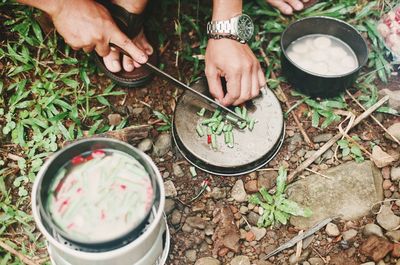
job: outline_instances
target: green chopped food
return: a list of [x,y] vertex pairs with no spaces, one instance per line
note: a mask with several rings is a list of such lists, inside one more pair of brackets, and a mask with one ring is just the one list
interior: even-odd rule
[[189,168],[190,173],[193,178],[197,176],[197,173],[195,167],[191,166]]
[[197,113],[198,115],[202,117],[204,116],[206,110],[207,109],[203,108],[198,112]]
[[204,131],[202,126],[200,125],[202,124],[198,124],[196,128],[196,130],[199,136],[202,137],[204,136]]

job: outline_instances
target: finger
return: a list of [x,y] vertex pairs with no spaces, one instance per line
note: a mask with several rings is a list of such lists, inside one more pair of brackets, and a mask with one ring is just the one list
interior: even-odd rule
[[260,88],[266,86],[266,82],[265,75],[262,69],[260,68],[262,67],[260,67],[257,72],[258,73],[258,77]]
[[223,100],[224,94],[221,82],[220,76],[216,67],[207,65],[205,71],[209,88],[210,93],[213,97],[219,101]]
[[239,105],[245,102],[251,98],[252,80],[251,72],[249,71],[242,75],[242,76],[240,84],[240,97],[236,100],[234,101],[233,105]]
[[278,9],[284,14],[289,15],[293,14],[293,8],[288,4],[281,0],[269,0],[268,3],[272,5],[274,7]]
[[121,48],[125,50],[132,58],[135,61],[141,64],[143,64],[147,62],[148,58],[148,56],[140,49],[125,35],[119,30],[116,28],[114,31],[113,35],[111,37],[110,42],[111,42],[117,45]]
[[94,49],[94,45],[89,45],[84,47],[83,46],[83,51],[87,53],[89,53]]
[[149,43],[146,37],[143,34],[143,38],[140,41],[140,45],[142,50],[144,50],[147,55],[151,55],[154,51],[152,46]]
[[76,51],[80,50],[81,47],[72,45],[70,44],[68,44],[72,49]]
[[124,55],[123,58],[123,67],[125,71],[130,72],[134,70],[134,67],[133,60],[127,56]]
[[304,7],[303,3],[301,1],[297,0],[285,0],[287,3],[291,5],[291,7],[298,11],[302,10]]
[[95,49],[95,50],[99,56],[103,57],[107,56],[110,52],[111,51],[110,46],[106,43],[100,42],[102,43],[97,43]]
[[260,85],[258,75],[258,69],[259,68],[255,67],[252,73],[252,82],[251,93],[251,98],[256,98],[254,97],[258,96],[260,89]]
[[227,93],[224,98],[220,101],[223,105],[227,106],[231,105],[240,97],[241,81],[241,76],[240,74],[236,74],[234,75],[226,76],[227,82]]
[[105,65],[108,70],[115,73],[121,71],[120,55],[119,52],[112,48],[110,52],[107,56],[103,57],[103,60]]

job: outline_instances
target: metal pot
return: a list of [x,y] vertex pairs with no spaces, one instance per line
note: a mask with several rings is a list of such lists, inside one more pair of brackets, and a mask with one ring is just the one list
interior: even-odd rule
[[[361,68],[365,65],[368,59],[368,50],[367,43],[360,34],[354,27],[347,23],[338,19],[326,17],[309,17],[297,21],[289,25],[286,30],[282,33],[281,40],[281,48],[282,52],[281,56],[282,72],[287,78],[289,82],[293,84],[294,88],[311,97],[320,97],[324,98],[336,96],[352,85],[358,76]],[[288,57],[286,50],[291,43],[299,38],[311,34],[323,34],[330,35],[339,39],[348,45],[354,52],[357,58],[359,66],[354,70],[346,74],[334,76],[319,75],[300,68]]]

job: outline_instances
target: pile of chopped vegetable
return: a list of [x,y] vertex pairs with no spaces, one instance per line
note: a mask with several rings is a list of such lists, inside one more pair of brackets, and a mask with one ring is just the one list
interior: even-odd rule
[[[207,144],[211,145],[212,149],[216,150],[218,149],[217,140],[217,136],[224,135],[224,143],[230,148],[234,148],[234,141],[233,128],[236,127],[243,131],[247,127],[251,131],[253,130],[256,122],[255,118],[249,118],[247,109],[244,105],[241,109],[240,107],[235,107],[235,113],[247,121],[239,121],[239,119],[233,115],[227,114],[228,115],[223,115],[220,109],[216,109],[211,118],[205,119],[201,121],[197,124],[196,129],[197,134],[201,137],[207,135]],[[197,114],[202,117],[204,117],[206,111],[203,107]]]

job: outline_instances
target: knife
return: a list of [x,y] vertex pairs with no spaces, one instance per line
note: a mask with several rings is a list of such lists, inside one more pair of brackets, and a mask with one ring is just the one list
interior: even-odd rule
[[[208,97],[187,85],[160,69],[152,64],[148,62],[144,64],[153,71],[183,88],[190,91],[199,97],[204,100],[210,105],[215,108],[220,108],[224,111],[234,116],[240,120],[246,122],[246,120],[236,113],[218,102]],[[110,42],[110,46],[116,49],[125,55],[131,58],[132,58],[127,52],[120,47]]]

